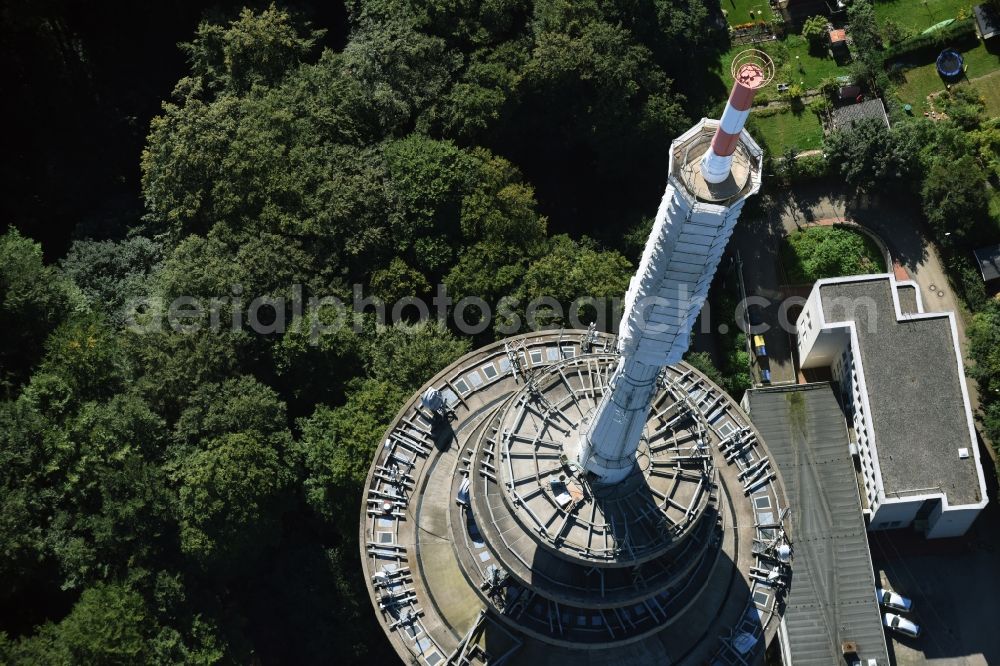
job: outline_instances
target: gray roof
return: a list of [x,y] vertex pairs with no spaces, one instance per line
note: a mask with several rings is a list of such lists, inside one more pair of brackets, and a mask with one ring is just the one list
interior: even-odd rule
[[886,127],[890,126],[881,98],[867,99],[861,103],[851,104],[834,109],[832,121],[834,130],[849,131],[855,122],[868,118],[875,118],[885,123]]
[[853,461],[850,452],[845,417],[829,383],[750,390],[748,396],[750,415],[782,474],[790,506],[794,554],[791,584],[784,618],[791,657],[796,666],[814,664],[826,666],[843,663],[842,642],[855,641],[863,664],[873,658],[881,666],[889,663],[880,614],[875,597],[875,583]]
[[902,314],[916,314],[920,312],[918,305],[917,296],[915,287],[908,285],[897,285],[897,292]]
[[981,499],[976,458],[959,459],[958,450],[975,446],[969,431],[966,402],[962,391],[963,369],[956,356],[952,325],[946,313],[930,318],[896,320],[889,275],[879,279],[821,285],[820,295],[826,323],[854,320],[871,413],[870,417],[884,490],[887,497],[944,492],[951,505],[978,503]]
[[997,16],[997,12],[993,11],[984,4],[979,4],[974,7],[974,11],[977,25],[977,29],[983,39],[987,40],[1000,34],[1000,16]]
[[984,281],[989,282],[1000,278],[1000,245],[993,246],[976,249],[975,254]]

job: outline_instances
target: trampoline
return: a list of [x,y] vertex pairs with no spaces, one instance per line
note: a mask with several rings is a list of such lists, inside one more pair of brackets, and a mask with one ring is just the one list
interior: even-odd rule
[[962,55],[957,51],[953,49],[945,49],[939,55],[936,61],[936,67],[939,74],[946,79],[951,79],[959,77],[962,74],[964,61]]

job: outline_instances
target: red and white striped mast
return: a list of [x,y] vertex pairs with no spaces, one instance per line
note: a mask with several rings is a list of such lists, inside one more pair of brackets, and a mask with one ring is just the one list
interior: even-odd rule
[[752,49],[741,52],[733,61],[731,71],[735,81],[718,127],[712,140],[711,146],[702,159],[701,166],[702,176],[707,183],[722,183],[729,177],[734,154],[739,144],[740,136],[750,112],[753,99],[757,92],[772,80],[774,73],[774,66],[770,58],[761,51]]

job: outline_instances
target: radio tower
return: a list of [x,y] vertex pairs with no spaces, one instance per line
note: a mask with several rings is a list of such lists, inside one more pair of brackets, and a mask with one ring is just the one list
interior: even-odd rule
[[[661,368],[679,362],[687,349],[693,324],[701,309],[721,257],[746,199],[759,190],[762,151],[744,129],[754,95],[773,78],[773,64],[765,53],[750,49],[737,56],[732,65],[734,84],[720,122],[704,120],[672,143],[668,184],[636,274],[627,291],[619,338],[620,360],[609,387],[580,444],[577,460],[603,484],[615,484],[633,472],[637,449]],[[707,129],[714,127],[714,133],[706,149]]]
[[704,119],[670,145],[667,187],[637,273],[628,290],[619,339],[593,330],[541,331],[498,342],[467,354],[440,372],[402,407],[379,444],[366,483],[359,530],[361,554],[371,600],[387,637],[404,663],[426,666],[558,666],[569,664],[628,664],[638,666],[762,663],[766,643],[778,633],[790,571],[791,548],[784,520],[788,508],[780,476],[748,416],[719,387],[681,360],[690,332],[744,201],[760,189],[762,151],[743,129],[753,93],[769,81],[774,68],[764,54],[750,50],[738,56],[731,69],[736,82],[721,121]]

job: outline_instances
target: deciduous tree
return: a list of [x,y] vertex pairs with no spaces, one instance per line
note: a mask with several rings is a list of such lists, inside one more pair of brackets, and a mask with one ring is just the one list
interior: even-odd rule
[[46,337],[69,313],[77,299],[69,282],[61,277],[57,271],[43,263],[41,246],[12,229],[0,236],[0,317],[4,323],[0,330],[0,395],[12,395],[27,380],[31,370],[42,356]]

